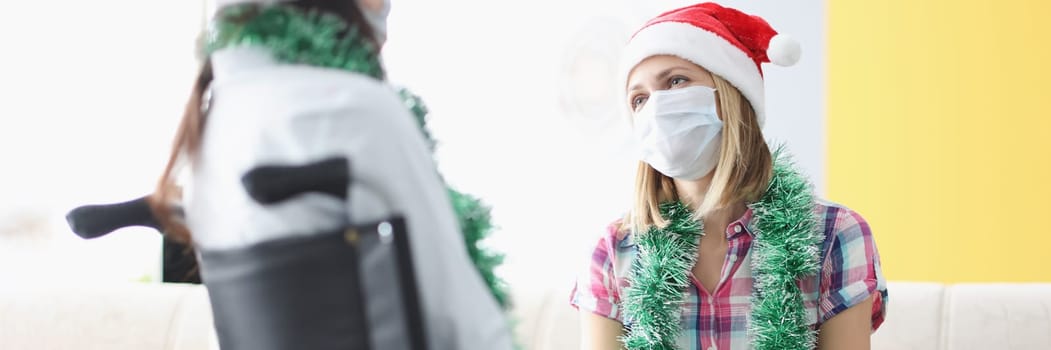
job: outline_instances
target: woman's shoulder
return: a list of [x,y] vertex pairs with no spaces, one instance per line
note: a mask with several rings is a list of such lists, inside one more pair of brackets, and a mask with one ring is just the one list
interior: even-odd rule
[[241,97],[252,98],[255,105],[282,105],[278,110],[301,111],[305,110],[321,112],[334,109],[385,113],[406,110],[395,89],[385,82],[363,74],[335,69],[302,65],[276,64],[237,72],[215,81],[212,86],[217,94],[223,95],[223,99]]
[[257,72],[257,79],[246,78],[242,81],[225,85],[224,97],[234,95],[240,98],[233,98],[257,112],[253,117],[270,122],[270,126],[281,125],[277,129],[305,129],[324,135],[335,133],[339,135],[364,133],[392,140],[402,140],[407,137],[415,137],[420,133],[413,117],[394,88],[385,82],[360,74],[338,70],[298,65],[281,65]]
[[827,240],[836,236],[855,234],[871,235],[867,220],[858,212],[844,205],[824,199],[818,199],[815,204],[814,209],[814,213],[818,220],[819,226],[823,228]]
[[815,210],[825,235],[821,253],[821,272],[818,279],[821,298],[820,305],[820,323],[874,295],[877,303],[872,307],[872,323],[874,331],[882,322],[886,308],[887,287],[882,272],[879,254],[872,232],[866,219],[856,211],[837,203],[826,201],[818,201]]
[[613,260],[611,261],[621,260],[620,257],[630,253],[634,245],[631,238],[630,229],[624,225],[625,220],[622,218],[613,221],[607,225],[595,242],[592,251],[592,257]]
[[878,275],[879,256],[878,251],[873,233],[866,219],[856,211],[843,205],[829,201],[819,200],[815,208],[819,227],[823,230],[824,238],[821,249],[823,266],[840,272],[855,269],[862,271],[872,271]]
[[612,221],[609,225],[607,225],[604,237],[614,248],[621,249],[629,248],[635,244],[632,241],[632,231],[625,218],[622,217]]
[[625,227],[623,219],[618,219],[607,225],[590,252],[589,257],[589,271],[593,274],[599,274],[618,279],[627,275],[636,253],[631,237],[630,230]]
[[352,107],[356,109],[362,108],[386,112],[390,110],[405,111],[406,109],[394,88],[385,82],[363,74],[328,68],[297,65],[280,66],[274,70],[273,82],[296,81],[292,93],[298,98],[327,100],[331,104],[321,104],[338,108]]

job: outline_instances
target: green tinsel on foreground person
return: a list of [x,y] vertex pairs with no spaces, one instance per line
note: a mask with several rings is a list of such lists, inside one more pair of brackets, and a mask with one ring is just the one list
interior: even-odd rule
[[[475,197],[458,191],[447,186],[447,190],[458,218],[468,253],[486,284],[497,301],[505,310],[510,308],[510,301],[506,282],[495,274],[495,269],[504,261],[504,255],[486,248],[482,242],[492,233],[494,227],[491,222],[490,208]],[[432,151],[436,144],[427,127],[427,118],[429,111],[421,98],[403,87],[399,92],[408,108],[412,111],[421,130]]]

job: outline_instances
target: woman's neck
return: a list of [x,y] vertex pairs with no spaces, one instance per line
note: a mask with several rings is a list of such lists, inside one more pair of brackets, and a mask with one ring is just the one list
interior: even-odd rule
[[674,179],[673,182],[675,186],[676,194],[679,200],[691,209],[696,211],[704,201],[710,186],[714,173],[714,171],[696,180],[682,180]]
[[[679,200],[691,209],[695,211],[699,209],[706,198],[714,173],[714,171],[697,180],[673,180]],[[717,231],[705,230],[711,232],[720,232],[727,227],[730,223],[739,218],[744,214],[747,209],[746,204],[741,202],[736,202],[713,210],[704,214],[705,226],[713,229],[718,228]],[[721,237],[725,237],[725,235],[717,235]]]

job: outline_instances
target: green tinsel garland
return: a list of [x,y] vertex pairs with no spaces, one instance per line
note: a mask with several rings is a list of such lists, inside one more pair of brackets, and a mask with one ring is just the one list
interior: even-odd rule
[[632,266],[631,282],[623,293],[622,306],[625,315],[629,315],[632,327],[621,340],[628,349],[676,350],[676,340],[681,330],[680,315],[687,296],[684,292],[690,283],[690,274],[696,262],[699,239],[703,234],[703,223],[693,219],[693,212],[680,201],[661,204],[662,215],[669,223],[663,230],[652,225],[647,232],[634,236],[639,252]]
[[449,188],[448,192],[452,200],[454,208],[458,216],[468,253],[492,294],[502,308],[506,309],[510,307],[510,301],[507,289],[507,284],[495,274],[495,268],[502,264],[504,259],[504,255],[485,249],[481,243],[488,236],[492,229],[490,217],[490,209],[474,197]]
[[820,268],[820,248],[825,236],[819,229],[817,214],[813,210],[815,200],[809,183],[784,152],[783,148],[778,148],[774,153],[775,161],[772,179],[767,191],[759,201],[749,206],[753,210],[752,233],[756,236],[753,247],[752,266],[754,281],[751,317],[749,329],[754,348],[758,350],[805,350],[814,349],[816,344],[816,334],[807,323],[803,297],[797,282],[805,277],[818,273]]
[[[491,209],[476,198],[470,195],[462,193],[446,185],[449,196],[454,210],[457,215],[468,253],[478,272],[483,279],[491,293],[498,303],[506,312],[512,307],[507,283],[496,274],[495,269],[504,261],[504,255],[484,248],[482,243],[489,235],[493,229],[490,213]],[[436,143],[426,125],[429,111],[421,98],[407,89],[403,88],[398,90],[404,104],[413,114],[425,140],[433,153]],[[515,350],[524,348],[516,339],[514,344]],[[512,318],[508,320],[513,328],[518,321]]]
[[[818,273],[820,246],[824,238],[813,210],[814,200],[809,183],[794,166],[781,147],[775,150],[773,176],[766,192],[758,201],[749,205],[753,211],[752,232],[756,238],[751,252],[754,281],[749,328],[749,334],[753,347],[758,350],[809,350],[816,346],[816,334],[807,324],[802,294],[797,283],[800,279]],[[672,350],[681,332],[680,318],[692,269],[695,264],[699,237],[703,235],[703,224],[693,219],[691,211],[682,203],[666,203],[661,206],[662,215],[670,223],[663,229],[652,227],[646,232],[635,237],[639,252],[632,266],[632,274],[622,300],[622,308],[633,325],[622,340],[628,349]]]
[[399,88],[398,93],[404,104],[414,116],[418,126],[428,146],[429,150],[433,153],[437,143],[436,143],[427,127],[427,117],[429,113],[429,110],[421,98],[405,88]]
[[279,61],[291,63],[341,69],[368,75],[381,80],[384,75],[378,56],[378,51],[374,44],[337,16],[319,11],[306,11],[283,5],[263,5],[246,3],[225,8],[218,14],[206,39],[204,50],[208,55],[220,49],[238,46],[251,46],[267,48]]
[[[506,310],[511,307],[507,283],[496,275],[495,268],[502,264],[504,258],[502,254],[483,248],[482,241],[489,236],[493,228],[491,221],[490,208],[474,197],[460,192],[447,186],[447,190],[458,218],[468,253],[476,268],[499,305]],[[427,129],[426,124],[429,111],[421,98],[404,88],[399,90],[399,94],[402,98],[405,105],[414,115],[422,133],[432,151],[436,143]]]

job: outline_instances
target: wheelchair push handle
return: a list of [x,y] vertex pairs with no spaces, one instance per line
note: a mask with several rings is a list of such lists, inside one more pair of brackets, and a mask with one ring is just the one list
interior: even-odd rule
[[[84,239],[92,239],[104,236],[122,228],[134,226],[148,227],[158,231],[162,231],[161,225],[150,209],[148,195],[130,201],[108,204],[85,205],[76,208],[67,213],[66,218],[69,227],[75,234]],[[181,213],[181,208],[176,211]]]
[[242,184],[249,196],[259,203],[266,205],[279,203],[300,195],[310,193],[318,193],[332,196],[343,200],[347,200],[347,190],[350,183],[349,161],[344,157],[334,157],[302,165],[267,165],[254,168],[245,174],[241,179]]

